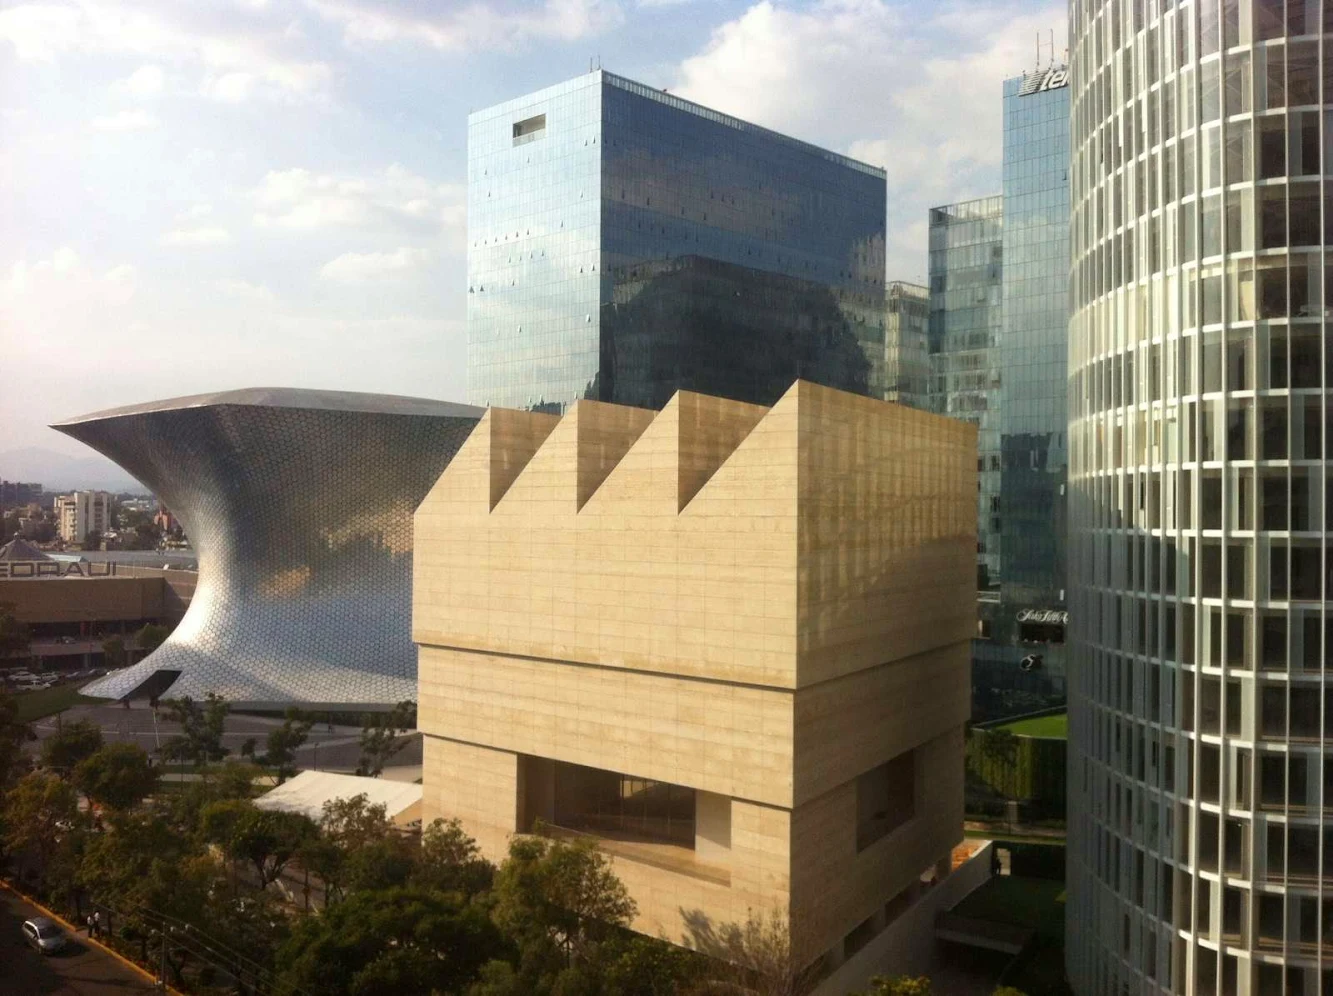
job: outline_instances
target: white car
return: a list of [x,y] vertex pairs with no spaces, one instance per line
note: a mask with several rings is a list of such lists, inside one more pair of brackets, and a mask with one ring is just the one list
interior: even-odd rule
[[67,942],[66,933],[50,918],[38,916],[26,921],[22,924],[22,932],[27,943],[40,953],[46,955],[54,954],[64,948]]

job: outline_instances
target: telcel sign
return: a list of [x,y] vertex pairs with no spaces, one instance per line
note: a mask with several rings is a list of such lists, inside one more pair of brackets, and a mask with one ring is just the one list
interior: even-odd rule
[[1058,68],[1054,67],[1047,70],[1025,73],[1018,95],[1028,95],[1064,87],[1069,84],[1070,74],[1068,69],[1063,67]]

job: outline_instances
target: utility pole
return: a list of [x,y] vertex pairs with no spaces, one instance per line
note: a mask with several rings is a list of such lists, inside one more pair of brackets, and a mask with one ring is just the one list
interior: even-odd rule
[[158,982],[158,988],[163,992],[167,992],[167,982],[166,978],[167,970],[167,931],[165,927],[160,930],[162,941],[160,959],[160,976]]

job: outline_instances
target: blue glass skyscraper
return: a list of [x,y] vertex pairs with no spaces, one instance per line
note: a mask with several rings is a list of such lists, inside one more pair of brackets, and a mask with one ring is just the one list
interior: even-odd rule
[[1066,606],[1064,539],[1067,460],[1066,411],[1069,245],[1069,77],[1064,67],[1052,67],[1004,81],[1002,195],[930,209],[931,378],[925,407],[976,422],[979,427],[978,563],[981,632],[974,646],[974,718],[987,718],[1058,703],[1064,699]]
[[1001,458],[1000,514],[1001,610],[993,625],[993,636],[1023,656],[1032,653],[1042,656],[1041,670],[1034,674],[1037,691],[1058,699],[1064,696],[1065,572],[1065,494],[1068,459],[1066,390],[1068,341],[1069,207],[1069,74],[1060,66],[1006,80],[1003,91],[1003,329],[1000,340],[1000,364],[1004,381],[999,422]]
[[580,397],[658,408],[680,387],[767,405],[798,377],[878,397],[883,391],[885,178],[882,170],[727,116],[607,72],[598,71],[472,114],[469,119],[468,369],[470,398],[478,403],[559,410]]

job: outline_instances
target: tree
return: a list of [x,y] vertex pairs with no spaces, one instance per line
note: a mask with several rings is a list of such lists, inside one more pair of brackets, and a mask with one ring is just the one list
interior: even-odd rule
[[253,867],[259,880],[258,887],[261,891],[281,876],[287,865],[309,839],[317,833],[316,825],[306,816],[296,813],[260,810],[251,806],[240,814],[222,848],[233,859],[247,861]]
[[386,764],[403,746],[402,734],[415,728],[416,718],[416,704],[409,700],[398,703],[388,714],[368,714],[364,717],[359,742],[361,756],[356,773],[363,776],[378,777]]
[[203,840],[227,850],[241,822],[254,808],[252,803],[246,799],[220,799],[208,803],[202,807],[199,813],[198,827],[199,833]]
[[190,761],[200,766],[220,761],[231,752],[223,744],[226,717],[230,707],[219,695],[209,692],[202,707],[189,696],[167,702],[168,717],[180,725],[181,733],[172,737],[159,750],[166,759]]
[[120,668],[125,666],[129,663],[128,652],[124,638],[118,634],[103,641],[102,646],[104,661],[108,668]]
[[570,842],[532,837],[512,839],[509,854],[496,875],[494,895],[496,923],[521,942],[545,938],[561,954],[566,965],[586,959],[595,943],[607,936],[610,928],[627,926],[638,909],[622,883],[614,875],[605,856],[585,840]]
[[[210,893],[205,911],[206,920],[199,924],[212,942],[217,942],[234,952],[242,952],[246,958],[270,970],[276,965],[276,954],[290,937],[291,919],[284,907],[284,898],[277,893],[246,891],[239,893],[215,888]],[[245,992],[277,992],[271,989],[241,989]]]
[[691,947],[715,960],[709,972],[725,990],[744,992],[756,996],[807,996],[819,982],[820,961],[809,960],[799,939],[794,938],[789,918],[780,908],[774,908],[764,915],[752,911],[743,923],[715,924],[699,910],[684,911],[684,918]]
[[13,695],[0,686],[0,793],[7,791],[17,779],[26,774],[32,764],[24,745],[35,738],[30,725],[19,720],[18,705]]
[[379,840],[370,843],[350,853],[345,864],[345,885],[347,893],[370,891],[379,891],[406,886],[415,866],[417,851],[415,842],[397,833],[393,833]]
[[279,786],[296,771],[295,764],[297,749],[307,741],[309,733],[313,725],[313,721],[298,710],[293,708],[287,710],[283,725],[270,731],[266,740],[267,750],[261,761],[264,765],[275,770]]
[[110,814],[104,832],[93,835],[80,866],[79,882],[97,896],[104,897],[136,895],[142,901],[148,900],[146,882],[154,861],[176,866],[193,854],[199,854],[191,838],[175,832],[173,827],[158,814],[145,811],[121,811]]
[[103,739],[100,727],[96,723],[86,720],[80,720],[64,724],[43,742],[41,748],[42,763],[64,777],[69,777],[76,766],[103,747]]
[[603,946],[599,954],[599,974],[603,993],[639,996],[676,996],[683,991],[692,991],[691,984],[705,979],[709,967],[706,960],[699,954],[661,940],[627,932]]
[[424,829],[415,867],[410,880],[413,885],[438,891],[458,892],[469,897],[476,896],[492,888],[496,871],[495,866],[481,857],[477,843],[464,832],[458,819],[437,819]]
[[146,656],[156,650],[170,635],[171,629],[162,625],[147,623],[136,633],[135,642]]
[[5,796],[3,814],[3,842],[6,851],[20,856],[34,855],[44,877],[62,843],[79,828],[81,821],[76,791],[69,784],[54,774],[39,771],[30,773],[20,780]]
[[[111,813],[105,831],[92,835],[78,870],[77,882],[96,900],[116,907],[116,929],[119,936],[140,942],[141,961],[147,959],[147,945],[159,928],[163,916],[212,930],[217,914],[212,908],[214,894],[220,894],[217,862],[200,848],[193,836],[180,834],[162,814],[146,810]],[[170,944],[165,952],[168,967],[178,986],[189,955]]]
[[0,658],[27,654],[31,641],[30,629],[16,618],[14,603],[0,603]]
[[263,773],[255,765],[232,762],[220,765],[209,779],[184,783],[178,790],[166,797],[163,808],[165,814],[178,833],[193,836],[201,832],[204,811],[214,803],[232,801],[247,801],[255,795],[254,780]]
[[[408,872],[400,873],[399,855],[384,852],[358,859],[357,854],[392,836],[394,829],[387,817],[384,804],[370,805],[364,792],[349,798],[327,800],[323,807],[319,835],[307,841],[300,855],[302,866],[318,877],[324,886],[326,904],[340,901],[350,888],[364,887],[367,882],[383,882],[397,879],[398,885]],[[409,872],[412,862],[408,855]]]
[[387,817],[385,804],[370,804],[366,793],[360,793],[349,798],[328,800],[323,804],[320,828],[323,835],[348,853],[382,838],[392,832],[393,826]]
[[74,783],[91,801],[116,810],[126,810],[134,808],[156,789],[159,779],[159,771],[152,767],[148,754],[136,744],[114,743],[105,746],[79,763],[74,772]]
[[409,993],[460,993],[488,960],[507,953],[504,939],[481,907],[465,902],[458,896],[411,888],[353,894],[344,902],[298,921],[289,943],[280,951],[277,963],[284,966],[280,982],[320,996],[398,996]]
[[87,532],[83,539],[82,548],[85,550],[99,550],[102,539],[102,535],[99,530],[93,529]]
[[877,976],[871,979],[871,987],[863,996],[933,996],[934,992],[930,978],[923,976],[918,977],[900,976],[891,977]]

